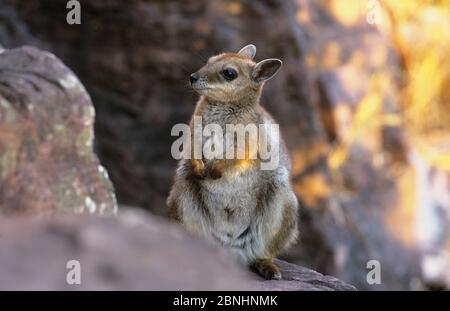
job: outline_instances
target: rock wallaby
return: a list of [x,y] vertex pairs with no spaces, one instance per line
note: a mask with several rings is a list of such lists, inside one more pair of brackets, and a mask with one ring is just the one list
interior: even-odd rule
[[[253,59],[256,53],[256,47],[248,44],[237,53],[224,53],[210,58],[205,66],[190,76],[190,85],[200,96],[190,126],[193,131],[195,117],[201,117],[202,126],[217,124],[226,132],[227,125],[254,125],[265,130],[267,145],[277,151],[277,165],[271,169],[262,169],[261,145],[248,135],[244,135],[244,156],[231,158],[223,156],[207,159],[202,156],[195,158],[194,154],[188,159],[180,160],[173,186],[167,201],[170,217],[179,221],[190,231],[210,239],[234,251],[245,264],[267,279],[281,279],[282,275],[272,259],[296,240],[297,236],[298,203],[290,182],[290,160],[283,140],[278,131],[274,134],[269,126],[275,124],[273,119],[260,104],[261,92],[265,82],[276,74],[283,63],[279,59],[267,59],[257,63]],[[192,133],[190,139],[192,143],[199,139]],[[232,145],[238,142],[233,138]]]

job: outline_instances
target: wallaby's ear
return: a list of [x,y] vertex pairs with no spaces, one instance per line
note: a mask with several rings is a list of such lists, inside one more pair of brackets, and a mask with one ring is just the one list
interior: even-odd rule
[[250,58],[251,59],[253,59],[256,54],[256,49],[255,45],[251,44],[249,44],[241,49],[238,53],[238,54],[246,56]]
[[278,71],[281,67],[282,65],[282,61],[278,59],[266,59],[256,64],[252,72],[252,79],[257,82],[262,82],[267,80],[273,77]]

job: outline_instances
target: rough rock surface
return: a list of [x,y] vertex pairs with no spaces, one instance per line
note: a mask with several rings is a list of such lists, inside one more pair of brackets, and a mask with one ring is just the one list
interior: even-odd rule
[[[354,288],[330,277],[325,277],[313,271],[283,262],[278,261],[287,280],[275,281],[264,281],[252,273],[236,264],[224,250],[189,235],[178,227],[143,211],[125,209],[114,218],[83,215],[79,216],[57,216],[45,219],[0,219],[0,290],[255,290],[353,290]],[[67,262],[73,260],[79,260],[81,269],[81,285],[70,285],[66,282]]]
[[356,291],[355,287],[331,276],[327,276],[319,273],[313,270],[280,260],[275,260],[276,264],[280,267],[283,276],[283,280],[261,280],[257,281],[255,288],[259,290],[268,290],[272,291],[276,290],[283,291]]
[[83,212],[105,214],[113,213],[117,209],[117,205],[112,185],[103,166],[101,166],[92,148],[93,136],[94,109],[89,96],[75,75],[59,60],[52,54],[29,47],[0,51],[0,214],[8,214],[63,211],[79,213]]

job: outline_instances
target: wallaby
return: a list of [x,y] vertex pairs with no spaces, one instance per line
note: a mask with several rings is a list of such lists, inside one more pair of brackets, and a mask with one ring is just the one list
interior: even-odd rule
[[[245,137],[245,147],[244,158],[223,158],[207,159],[203,157],[180,160],[173,186],[167,201],[170,217],[179,221],[189,230],[215,241],[235,252],[243,261],[266,279],[282,279],[281,272],[271,259],[296,241],[297,236],[298,202],[290,182],[291,163],[283,139],[271,132],[269,125],[275,124],[274,120],[259,103],[262,89],[266,81],[275,75],[282,65],[282,61],[278,59],[267,59],[257,63],[253,59],[256,53],[256,47],[248,44],[237,53],[224,53],[210,58],[205,66],[190,76],[190,85],[200,96],[193,117],[201,117],[202,125],[217,124],[226,132],[226,125],[250,125],[263,126],[267,132],[268,145],[273,148],[278,147],[278,163],[274,169],[261,169],[262,157],[259,143]],[[192,134],[190,138],[193,143],[197,138]],[[257,151],[250,152],[253,143]],[[193,119],[189,125],[193,133]]]

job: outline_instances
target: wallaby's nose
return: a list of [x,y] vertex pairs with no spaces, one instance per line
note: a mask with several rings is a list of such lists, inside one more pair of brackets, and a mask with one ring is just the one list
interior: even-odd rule
[[199,80],[199,76],[198,73],[194,73],[190,75],[190,81],[191,85],[198,81]]

